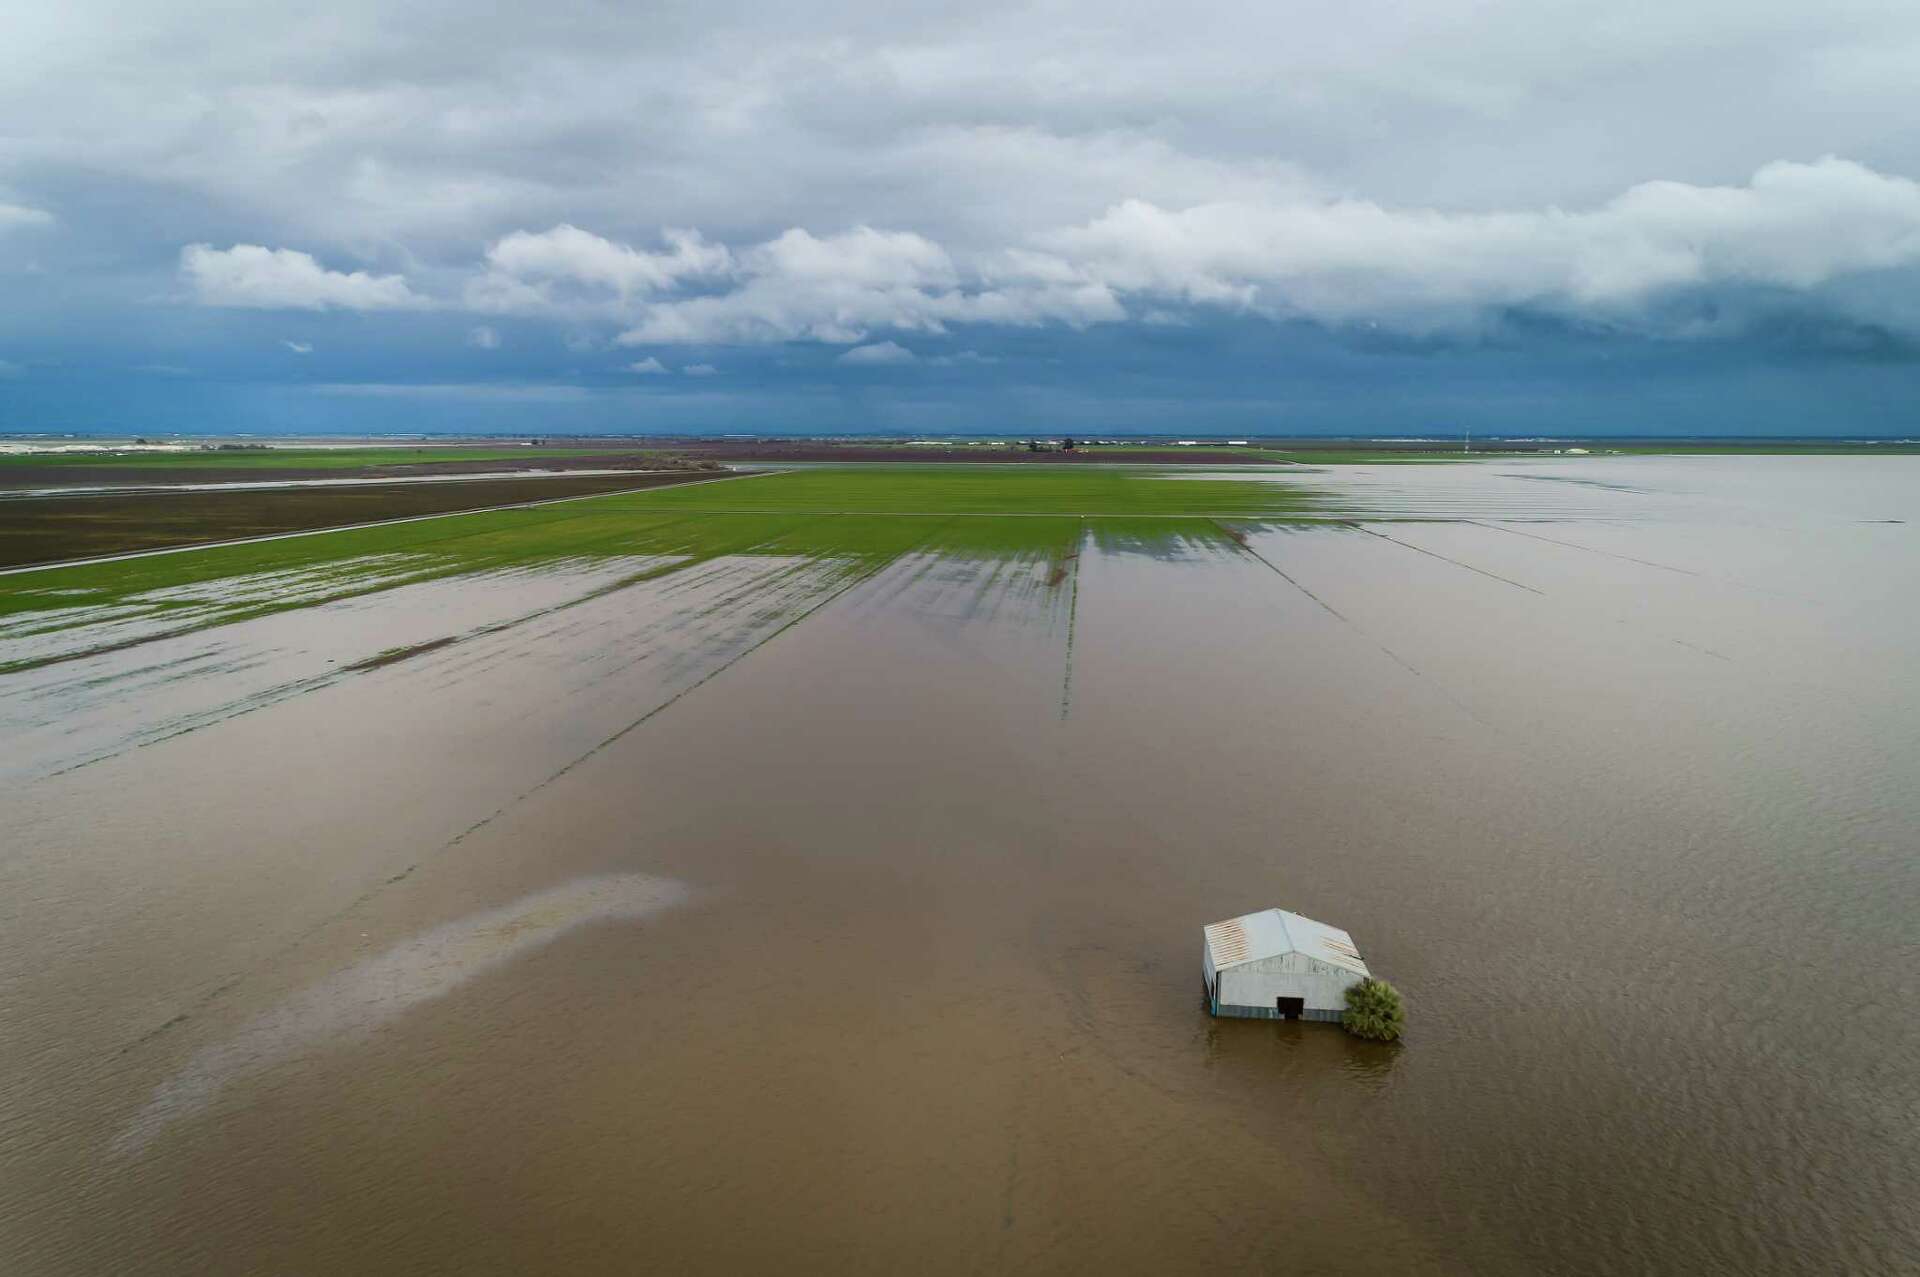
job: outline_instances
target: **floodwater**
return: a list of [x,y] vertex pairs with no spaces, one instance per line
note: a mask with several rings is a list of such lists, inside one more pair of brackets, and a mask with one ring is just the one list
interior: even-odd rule
[[[9,785],[0,798],[0,1270],[10,1272],[1155,1271],[1894,1273],[1920,1268],[1920,783],[1920,458],[1622,458],[1334,469],[1310,478],[1356,516],[1353,526],[1248,529],[1245,547],[1084,545],[1064,577],[1042,564],[906,557],[870,575],[794,558],[723,558],[605,592],[631,564],[571,565],[414,585],[0,678]],[[1411,1005],[1403,1046],[1362,1044],[1325,1025],[1209,1020],[1199,1000],[1199,926],[1274,903],[1340,924]],[[450,631],[468,637],[387,665],[364,658]]]

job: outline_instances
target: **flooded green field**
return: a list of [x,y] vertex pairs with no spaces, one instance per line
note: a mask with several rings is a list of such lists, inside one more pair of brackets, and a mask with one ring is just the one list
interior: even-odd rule
[[[1354,1272],[1895,1272],[1920,1264],[1912,961],[1920,915],[1920,688],[1910,658],[1920,619],[1920,458],[1651,457],[1196,473],[1114,468],[834,467],[0,577],[0,1016],[0,1268],[23,1272],[1188,1270],[1205,1265]],[[1199,926],[1272,904],[1336,922],[1410,999],[1409,1041],[1383,1048],[1317,1025],[1210,1020],[1199,1003]]]

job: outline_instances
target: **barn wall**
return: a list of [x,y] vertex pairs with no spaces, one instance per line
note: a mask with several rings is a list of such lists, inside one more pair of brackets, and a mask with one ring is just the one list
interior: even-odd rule
[[1219,974],[1218,999],[1222,1014],[1250,1013],[1263,1008],[1268,1015],[1275,1014],[1275,1002],[1278,997],[1299,997],[1304,999],[1306,1012],[1331,1012],[1336,1019],[1345,1009],[1345,990],[1362,979],[1357,974],[1310,960],[1304,965],[1322,968],[1318,971],[1264,970],[1260,968],[1286,965],[1284,958],[1230,967]]

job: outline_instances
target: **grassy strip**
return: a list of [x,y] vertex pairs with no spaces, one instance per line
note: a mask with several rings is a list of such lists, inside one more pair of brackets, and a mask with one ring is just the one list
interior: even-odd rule
[[[0,614],[94,606],[129,597],[240,577],[331,569],[351,573],[353,561],[393,555],[422,556],[457,570],[486,570],[577,556],[694,554],[753,536],[761,516],[801,514],[1010,514],[1047,516],[1028,520],[955,521],[939,534],[943,553],[982,555],[1046,552],[1074,517],[1173,519],[1163,531],[1136,527],[1131,537],[1181,539],[1212,515],[1259,519],[1311,518],[1321,513],[1317,495],[1289,485],[1232,479],[1161,479],[1158,473],[1109,469],[867,466],[814,469],[742,480],[621,493],[559,505],[484,512],[279,541],[213,547],[193,552],[53,569],[0,580]],[[819,549],[845,553],[848,525]]]
[[651,508],[757,511],[787,510],[845,513],[1058,515],[1063,516],[1177,516],[1214,514],[1253,518],[1309,518],[1319,509],[1319,496],[1301,487],[1258,479],[1187,477],[1177,468],[1024,465],[1006,466],[960,464],[920,465],[879,463],[808,468],[755,482],[750,489],[721,485],[648,494],[643,498]]
[[[1164,480],[1151,471],[1092,468],[875,465],[814,469],[726,482],[620,493],[563,504],[478,513],[0,577],[0,639],[55,635],[72,628],[81,642],[40,648],[0,664],[1,673],[123,648],[192,631],[457,575],[625,557],[668,559],[619,582],[625,584],[723,555],[748,553],[841,560],[870,571],[911,547],[939,557],[1066,562],[1087,530],[1105,547],[1172,555],[1193,544],[1218,544],[1226,537],[1211,515],[1263,522],[1316,516],[1318,499],[1293,485],[1230,479]],[[89,626],[100,626],[97,645],[83,640]]]

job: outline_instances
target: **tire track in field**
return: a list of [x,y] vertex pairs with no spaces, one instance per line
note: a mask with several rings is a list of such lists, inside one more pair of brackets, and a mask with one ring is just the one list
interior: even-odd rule
[[[188,624],[38,658],[0,663],[0,674],[18,673],[118,652],[271,615],[355,599],[408,585],[461,575],[472,569],[429,561],[432,552],[418,548],[400,553],[424,556],[412,571],[370,581],[343,579],[333,592],[306,597],[269,601],[192,621]],[[273,534],[261,537],[158,549],[97,558],[0,569],[0,576],[6,576],[278,541],[522,509],[534,509],[656,490],[641,489],[563,497],[478,509],[408,517],[371,523]],[[687,482],[673,487],[689,487],[775,475],[786,472],[767,471]],[[675,526],[708,512],[696,509],[677,514],[661,526]],[[459,540],[462,534],[455,530],[445,540]],[[812,512],[787,511],[802,518]]]
[[1081,557],[1085,549],[1087,531],[1083,515],[1081,522],[1080,534],[1072,556],[1068,625],[1066,641],[1059,720],[1066,721],[1070,712],[1077,616],[1077,608]]
[[1468,519],[1460,522],[1473,526],[1505,533],[1639,565],[1690,576],[1699,577],[1704,574],[1692,570],[1604,550],[1517,529],[1500,524]]
[[1547,592],[1439,553],[1421,547],[1366,527],[1357,522],[1346,521],[1342,525],[1402,547],[1425,556],[1438,560],[1487,578],[1545,598]]
[[1563,540],[1501,524],[1469,519],[1461,522],[1488,530],[1493,530],[1591,554],[1692,577],[1775,598],[1818,605],[1818,600],[1789,591],[1702,571],[1689,569],[1601,549],[1573,541]]
[[733,480],[747,479],[788,472],[783,470],[766,470],[689,480],[681,484],[663,485],[662,489],[644,488],[536,499],[528,501],[309,529],[300,529],[251,537],[202,542],[82,558],[0,568],[0,577],[111,563],[207,550],[288,540],[517,509],[527,509],[663,489],[667,487],[692,487]]
[[[1353,523],[1344,525],[1367,534],[1421,554],[1544,598],[1550,597],[1547,591],[1522,583],[1470,564]],[[1668,634],[1653,633],[1638,621],[1615,614],[1610,617],[1613,623],[1636,633],[1648,634],[1707,658],[1730,663],[1733,659],[1723,653]],[[1588,549],[1571,543],[1557,542],[1545,537],[1533,537],[1539,540],[1576,549]],[[1486,529],[1508,531],[1472,520],[1460,520],[1465,524]],[[1602,551],[1591,552],[1638,563],[1646,562]],[[1678,568],[1667,568],[1672,571],[1695,575]],[[1652,567],[1667,567],[1659,564],[1648,563]],[[1515,533],[1526,537],[1533,534]]]
[[[502,634],[608,597],[633,587],[668,579],[726,557],[749,554],[781,539],[796,526],[814,517],[801,514],[759,540],[746,545],[708,550],[656,563],[588,589],[577,596],[402,649],[260,689],[240,699],[177,718],[169,725],[125,738],[109,749],[77,759],[33,779],[58,777],[134,751],[157,745],[339,684],[359,674],[368,673],[407,658]],[[698,515],[682,515],[657,526],[671,529],[696,520]],[[353,596],[359,597],[397,587],[381,587]],[[402,584],[424,584],[410,579]]]
[[[694,692],[898,560],[930,543],[949,521],[943,520],[912,544],[890,554],[876,554],[868,567],[850,574],[846,581],[745,649],[518,794],[447,841],[364,891],[339,909],[309,925],[269,955],[254,963],[251,970],[259,971],[307,942],[310,938],[358,910],[386,890],[410,878],[421,865],[453,849],[521,803],[566,776],[576,768],[640,728]],[[248,973],[235,973],[158,1026],[130,1040],[117,1054],[123,1055],[164,1036],[248,979]]]
[[1457,696],[1438,678],[1430,676],[1412,664],[1371,634],[1357,622],[1342,613],[1253,547],[1241,532],[1214,521],[1234,545],[1274,573],[1328,614],[1373,645],[1391,661],[1413,676],[1431,685],[1443,698],[1475,722],[1492,731],[1503,732],[1501,728],[1483,718]]

